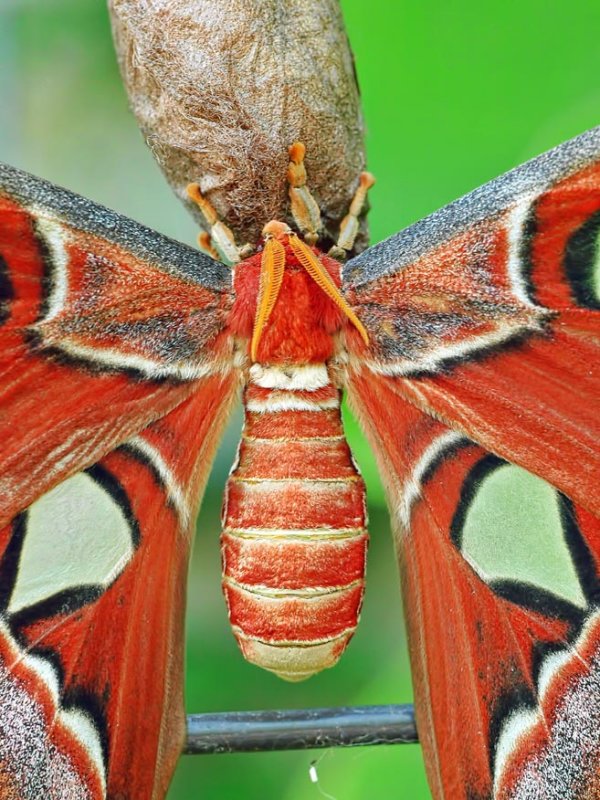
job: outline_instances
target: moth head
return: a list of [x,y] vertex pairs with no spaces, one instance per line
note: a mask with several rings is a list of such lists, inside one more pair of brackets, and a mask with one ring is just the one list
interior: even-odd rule
[[264,239],[275,238],[273,239],[281,240],[292,233],[292,229],[285,223],[277,220],[271,220],[262,228],[262,235]]

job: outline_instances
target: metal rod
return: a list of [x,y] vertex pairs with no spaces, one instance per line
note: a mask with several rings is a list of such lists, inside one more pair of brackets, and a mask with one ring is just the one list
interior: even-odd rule
[[285,750],[385,744],[413,743],[418,741],[412,704],[291,710],[240,712],[187,715],[187,740],[184,752],[188,754],[205,754]]

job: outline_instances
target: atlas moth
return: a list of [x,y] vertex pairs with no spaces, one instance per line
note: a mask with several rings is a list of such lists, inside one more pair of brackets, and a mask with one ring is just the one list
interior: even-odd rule
[[[2,508],[0,667],[0,798],[164,798],[184,735],[181,639],[189,540],[206,474],[230,407],[242,390],[246,422],[238,462],[226,488],[223,541],[226,595],[236,635],[246,657],[290,679],[302,677],[337,660],[359,619],[366,540],[363,487],[344,439],[338,408],[342,389],[365,429],[385,480],[400,565],[415,687],[417,721],[434,798],[588,798],[600,796],[600,684],[598,424],[600,129],[594,129],[513,171],[369,250],[362,204],[370,178],[364,172],[361,116],[350,54],[337,5],[331,0],[302,2],[303,37],[284,36],[295,4],[265,3],[258,25],[255,10],[238,3],[112,0],[111,11],[124,80],[143,131],[175,191],[199,213],[205,254],[185,247],[55,186],[6,166],[0,169],[0,401]],[[539,477],[548,509],[542,559],[529,529],[515,542],[481,512],[481,497],[502,488],[518,468]]]

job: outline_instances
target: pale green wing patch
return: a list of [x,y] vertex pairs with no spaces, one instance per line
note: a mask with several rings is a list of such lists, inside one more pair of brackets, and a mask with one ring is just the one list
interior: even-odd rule
[[474,482],[470,499],[462,516],[459,536],[461,553],[482,579],[490,584],[508,581],[528,584],[559,597],[581,608],[587,607],[587,602],[575,568],[566,538],[562,516],[560,494],[548,483],[520,468],[495,459],[496,468],[481,472],[478,480]]
[[108,587],[123,570],[132,557],[135,549],[135,534],[118,492],[109,484],[100,480],[96,472],[88,471],[79,473],[64,481],[33,503],[24,515],[23,541],[15,581],[8,605],[8,614],[14,614],[64,592],[81,587]]

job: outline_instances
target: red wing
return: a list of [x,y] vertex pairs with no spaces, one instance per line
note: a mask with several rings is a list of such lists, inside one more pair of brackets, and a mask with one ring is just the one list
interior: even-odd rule
[[183,626],[189,546],[198,504],[224,421],[237,387],[232,375],[208,377],[202,390],[88,469],[68,478],[15,517],[0,535],[0,597],[3,619],[0,631],[0,759],[2,766],[0,797],[12,800],[28,797],[111,798],[142,800],[163,798],[182,746],[184,731],[182,680]]
[[[386,486],[396,533],[409,635],[418,726],[431,788],[436,799],[581,800],[600,796],[600,522],[543,481],[499,459],[405,401],[381,378],[367,373],[348,382],[349,398],[375,451]],[[522,522],[523,506],[531,510],[533,521]]]
[[600,342],[600,128],[593,130],[486,186],[348,263],[345,274],[352,283],[345,291],[369,333],[372,345],[361,358],[388,388],[495,453],[550,481],[579,503],[597,513],[600,509],[600,370],[599,366]]
[[227,275],[216,262],[70,193],[2,165],[0,169],[0,441],[0,524],[6,522],[50,487],[74,472],[97,461],[102,455],[182,402],[195,388],[203,387],[211,374],[230,369],[230,357],[221,333],[230,296]]

